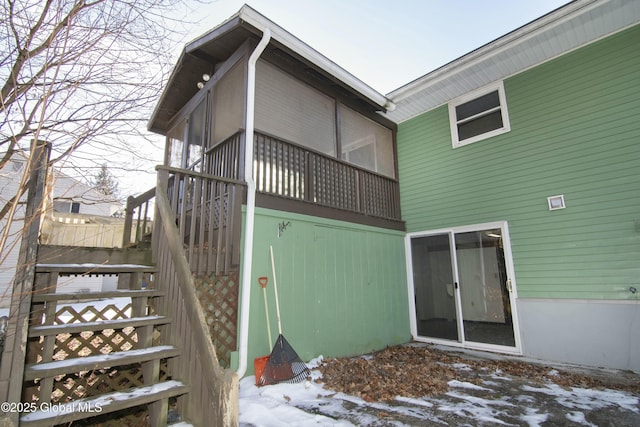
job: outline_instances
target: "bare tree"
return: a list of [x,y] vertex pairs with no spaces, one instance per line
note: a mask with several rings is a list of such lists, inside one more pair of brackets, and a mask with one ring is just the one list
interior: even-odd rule
[[[28,187],[31,161],[29,154],[35,141],[48,141],[53,149],[51,163],[73,162],[76,154],[93,150],[100,153],[98,165],[115,152],[131,149],[131,145],[140,144],[140,138],[147,138],[145,125],[171,61],[171,48],[179,37],[180,20],[175,18],[181,14],[185,2],[178,0],[5,0],[0,3],[0,100],[0,174],[19,156],[26,157],[27,161],[17,191],[0,199],[0,220],[6,225],[13,220],[19,200]],[[0,236],[0,254],[7,236]]]

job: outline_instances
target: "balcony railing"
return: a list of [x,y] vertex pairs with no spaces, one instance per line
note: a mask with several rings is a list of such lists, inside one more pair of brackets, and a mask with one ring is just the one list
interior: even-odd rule
[[244,197],[244,183],[230,179],[186,170],[158,166],[158,171],[166,182],[167,195],[184,249],[192,273],[200,275],[217,274],[238,270],[240,251],[241,204]]
[[[364,216],[400,224],[401,220],[398,181],[394,179],[312,150],[308,148],[261,133],[256,132],[253,145],[254,151],[253,173],[258,193],[294,202],[303,202],[338,212],[348,213],[351,220],[357,220],[357,216]],[[205,160],[208,174],[235,180],[242,179],[244,133],[241,131],[207,151]]]
[[315,151],[260,133],[256,133],[254,147],[254,178],[259,192],[285,198],[303,201],[323,206],[389,220],[400,220],[399,186],[397,180],[376,173]]

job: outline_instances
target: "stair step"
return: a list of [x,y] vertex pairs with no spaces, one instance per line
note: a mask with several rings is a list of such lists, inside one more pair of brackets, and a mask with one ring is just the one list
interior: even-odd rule
[[25,367],[25,380],[33,380],[39,378],[53,377],[59,375],[102,368],[126,365],[177,356],[181,352],[173,346],[157,346],[143,349],[115,352],[102,355],[89,356],[29,365]]
[[54,293],[34,294],[32,300],[34,302],[59,301],[72,301],[91,300],[115,298],[126,297],[155,297],[164,295],[163,291],[148,289],[150,290],[118,290],[102,292],[87,292],[65,293]]
[[170,323],[171,319],[164,316],[148,316],[144,317],[138,317],[126,319],[107,320],[79,323],[74,323],[58,325],[50,325],[34,326],[29,328],[28,335],[30,337],[48,336],[66,333],[79,333],[85,331],[95,331],[109,329],[122,329],[126,327],[138,327],[150,325],[157,325]]
[[81,274],[105,274],[128,273],[136,273],[134,272],[147,273],[156,272],[157,268],[154,266],[131,264],[46,264],[36,264],[36,273],[51,272]]
[[20,418],[20,426],[47,427],[70,422],[133,407],[184,394],[189,391],[189,387],[179,381],[171,380],[148,386],[135,388],[124,391],[107,393],[96,397],[80,399],[62,404],[52,404],[44,410],[28,413]]

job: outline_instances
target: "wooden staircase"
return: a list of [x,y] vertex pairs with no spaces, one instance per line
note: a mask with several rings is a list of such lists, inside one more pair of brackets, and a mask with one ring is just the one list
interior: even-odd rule
[[[137,265],[119,265],[37,264],[27,346],[27,361],[24,372],[23,402],[39,410],[24,413],[20,418],[20,426],[53,426],[147,405],[149,426],[167,426],[170,399],[186,396],[190,390],[189,385],[169,375],[168,362],[181,355],[181,350],[170,344],[161,342],[163,338],[162,328],[173,320],[162,312],[162,292],[153,288],[153,281],[148,281],[156,271],[154,267]],[[118,289],[104,292],[64,293],[60,284],[68,275],[118,275]],[[117,376],[120,368],[129,373],[134,372],[133,381],[131,374],[109,384],[100,380],[100,376]],[[90,387],[88,377],[94,378],[96,387]]]
[[[177,426],[238,426],[238,377],[235,372],[220,365],[201,302],[195,290],[194,275],[227,273],[238,263],[241,208],[244,191],[243,182],[166,167],[158,167],[158,186],[127,204],[127,228],[136,227],[135,236],[125,234],[123,241],[125,249],[49,246],[38,244],[50,145],[36,144],[33,156],[39,160],[32,170],[25,213],[25,222],[13,286],[4,349],[0,355],[0,401],[14,405],[22,411],[0,410],[0,426],[115,425],[148,425],[152,427]],[[84,277],[94,275],[116,275],[118,283],[105,292],[87,291],[81,286],[74,292],[65,291],[64,279],[71,275]],[[131,248],[131,241],[137,242],[152,228],[151,248]],[[150,200],[155,195],[154,224],[146,225]],[[187,205],[206,220],[188,220]],[[127,424],[122,417],[137,417],[141,411],[147,419]],[[204,257],[208,250],[216,242],[216,257]],[[187,198],[186,188],[195,191],[196,198]],[[132,221],[138,211],[138,221]]]

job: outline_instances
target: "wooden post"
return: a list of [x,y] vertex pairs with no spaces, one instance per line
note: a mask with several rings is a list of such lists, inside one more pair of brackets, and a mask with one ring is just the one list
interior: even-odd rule
[[125,211],[125,216],[122,246],[122,248],[126,248],[130,246],[131,242],[131,230],[133,222],[133,214],[134,208],[133,206],[134,200],[133,196],[129,196],[127,200]]
[[[37,257],[38,239],[43,202],[43,197],[51,148],[48,143],[40,141],[34,141],[31,153],[31,159],[27,164],[31,166],[24,227],[12,293],[5,345],[0,366],[0,402],[20,402],[23,385],[23,379],[29,316],[35,276],[35,261]],[[9,414],[9,419],[18,425],[19,412]]]

